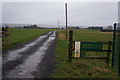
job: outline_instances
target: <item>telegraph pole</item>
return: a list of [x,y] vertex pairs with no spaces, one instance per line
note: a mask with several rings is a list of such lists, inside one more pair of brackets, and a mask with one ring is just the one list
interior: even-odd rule
[[68,36],[67,35],[67,3],[65,3],[65,8],[66,20],[66,40]]
[[58,29],[59,27],[59,19],[58,21]]

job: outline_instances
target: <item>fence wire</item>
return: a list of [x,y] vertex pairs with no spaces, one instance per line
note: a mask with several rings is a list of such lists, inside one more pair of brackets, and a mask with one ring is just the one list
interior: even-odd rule
[[[116,29],[114,28],[115,33],[114,38],[115,36],[115,47],[113,52],[114,54],[113,58],[114,56],[113,62],[113,66],[120,74],[120,1],[118,4],[118,24],[116,25]],[[112,41],[114,42],[114,40]],[[114,47],[114,43],[113,44]],[[115,27],[115,26],[114,25],[114,27]]]
[[113,66],[116,70],[120,71],[118,70],[120,66],[119,61],[120,63],[120,25],[119,23],[116,27],[116,29],[115,33],[116,31],[115,36],[115,44],[114,57],[114,62]]
[[116,33],[117,39],[116,37],[116,42],[118,42],[117,45],[117,51],[116,49],[118,56],[118,64],[119,74],[120,72],[120,23],[117,28],[117,35]]
[[118,60],[117,64],[118,62],[117,68],[118,66],[118,71],[120,74],[120,0],[118,3],[118,24],[116,30],[117,28],[116,37],[116,47],[117,45],[116,51],[117,55],[116,55]]

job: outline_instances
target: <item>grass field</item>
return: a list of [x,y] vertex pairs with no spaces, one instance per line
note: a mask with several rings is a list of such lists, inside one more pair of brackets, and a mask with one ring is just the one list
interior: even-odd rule
[[115,53],[114,56],[114,68],[117,69],[118,69],[119,58],[120,48],[120,31],[118,30],[116,34],[115,44],[115,48],[114,53]]
[[54,29],[20,29],[12,28],[8,28],[8,32],[6,32],[10,35],[8,37],[7,36],[5,40],[6,40],[5,46],[4,44],[3,49],[4,50],[14,47],[16,45],[18,45],[22,43],[30,40],[36,37],[44,34]]
[[[68,40],[65,39],[65,30],[60,30],[62,31],[57,31],[58,43],[57,41],[56,52],[56,60],[57,64],[55,68],[54,73],[50,76],[53,78],[116,78],[118,77],[118,73],[112,68],[110,67],[106,64],[106,60],[99,60],[93,59],[95,60],[89,59],[79,59],[75,60],[73,59],[72,63],[68,62]],[[44,34],[54,29],[23,29],[9,28],[8,31],[9,36],[7,37],[6,38],[6,43],[4,47],[3,45],[3,49],[5,50],[25,42],[30,40],[36,37]],[[114,33],[106,33],[95,30],[74,30],[74,35],[73,39],[77,41],[110,41],[111,39],[111,42],[113,37],[112,34]],[[106,53],[96,52],[86,52],[87,56],[106,56]],[[105,48],[107,47],[106,45]]]
[[[106,60],[101,60],[91,59],[87,60],[89,59],[73,59],[72,62],[68,62],[67,59],[68,61],[68,40],[65,39],[65,30],[62,30],[57,32],[58,36],[58,40],[56,50],[56,60],[57,64],[55,68],[54,72],[51,76],[51,77],[56,78],[117,78],[119,77],[117,72],[112,68],[106,64]],[[106,33],[95,30],[75,30],[73,31],[74,35],[73,34],[74,38],[73,39],[77,41],[81,41],[79,40],[86,41],[109,41],[111,40],[112,42],[112,36],[113,38],[112,34],[114,33]],[[87,52],[87,56],[106,56],[106,53],[96,52],[98,53],[94,52]]]

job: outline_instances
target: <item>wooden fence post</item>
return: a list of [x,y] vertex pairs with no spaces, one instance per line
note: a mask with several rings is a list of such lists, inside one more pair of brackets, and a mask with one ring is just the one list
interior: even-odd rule
[[110,40],[108,43],[108,50],[106,62],[109,66],[110,58],[111,48],[112,42]]
[[68,58],[68,62],[72,62],[72,48],[73,36],[73,30],[70,30],[69,33],[69,45]]

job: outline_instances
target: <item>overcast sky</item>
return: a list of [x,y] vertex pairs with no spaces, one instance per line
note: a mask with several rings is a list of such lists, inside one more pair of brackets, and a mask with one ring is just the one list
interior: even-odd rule
[[[65,7],[63,2],[29,2],[3,2],[2,5],[2,23],[8,23],[25,24],[44,24],[53,25],[58,23],[58,19],[61,25],[65,25]],[[79,25],[83,26],[94,25],[102,26],[102,25],[106,26],[107,25],[113,24],[113,23],[118,21],[118,3],[116,2],[82,2],[69,2],[68,5],[68,24],[71,25]]]
[[[2,23],[2,3],[0,1],[0,23]],[[1,26],[1,25],[0,24],[0,26]]]

